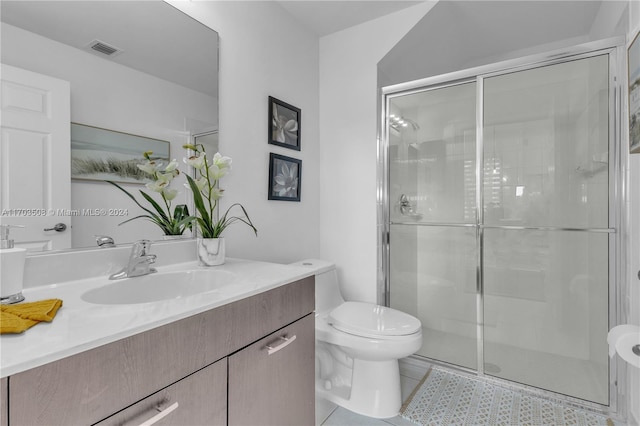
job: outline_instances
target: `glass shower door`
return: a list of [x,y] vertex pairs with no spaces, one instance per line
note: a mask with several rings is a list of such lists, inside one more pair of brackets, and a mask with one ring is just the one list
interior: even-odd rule
[[607,341],[609,281],[609,246],[612,233],[609,222],[609,61],[607,54],[542,67],[484,78],[483,121],[483,243],[484,369],[487,374],[606,405],[609,401]]
[[390,306],[414,315],[421,320],[423,327],[423,345],[418,354],[453,364],[475,369],[477,364],[477,324],[476,293],[477,260],[476,133],[476,82],[471,82],[428,90],[392,98],[389,103],[390,121],[388,129],[389,155],[390,239],[393,248],[390,252]]
[[613,204],[609,146],[610,83],[608,54],[592,54],[553,64],[484,75],[469,81],[387,95],[389,239],[389,305],[418,317],[423,324],[423,345],[417,355],[475,370],[487,375],[601,404],[609,405],[609,363],[606,339],[609,323],[609,282],[615,254],[615,220],[610,218]]

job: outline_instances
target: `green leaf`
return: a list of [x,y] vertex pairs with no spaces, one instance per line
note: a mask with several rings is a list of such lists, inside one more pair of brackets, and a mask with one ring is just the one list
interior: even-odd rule
[[[200,191],[195,183],[194,179],[190,176],[186,175],[191,191],[192,189],[195,207],[199,214],[197,218],[197,223],[200,229],[202,238],[219,238],[226,228],[226,227],[238,221],[242,222],[251,227],[257,237],[257,229],[253,224],[245,208],[239,203],[235,203],[230,206],[219,220],[214,222],[214,214],[215,206],[208,209]],[[238,207],[242,210],[243,216],[233,216],[229,217],[229,213],[234,207]]]
[[119,226],[134,220],[141,218],[146,218],[155,222],[155,219],[152,217],[148,215],[141,215],[131,218],[128,219],[118,224]]
[[189,185],[192,191],[195,206],[200,216],[198,219],[202,232],[203,230],[203,237],[208,238],[210,237],[204,235],[207,232],[212,229],[212,216],[213,212],[209,213],[205,205],[204,201],[200,192],[192,177],[188,175],[186,175]]
[[182,234],[186,228],[192,230],[192,223],[195,217],[190,215],[187,205],[183,204],[180,204],[175,206],[173,218],[174,222],[178,222],[174,225],[180,230],[179,234]]
[[139,203],[133,195],[132,195],[126,190],[116,183],[112,181],[107,180],[106,182],[110,183],[111,184],[119,189],[123,192],[130,198],[141,208],[148,213],[152,215],[154,214],[152,211],[146,208]]
[[168,210],[166,213],[158,203],[150,196],[140,189],[139,193],[149,202],[156,212],[142,205],[135,197],[122,187],[113,181],[106,181],[120,190],[130,198],[143,210],[147,213],[122,221],[119,225],[127,223],[134,220],[144,218],[154,223],[162,230],[165,235],[181,235],[184,231],[185,227],[190,226],[194,218],[188,214],[187,206],[183,204],[176,206],[174,211],[176,214],[173,218],[169,209],[169,205],[167,205]]
[[159,204],[150,196],[140,189],[139,191],[144,198],[155,208],[162,220],[167,222],[171,222],[170,220]]
[[174,220],[180,221],[184,218],[189,216],[188,206],[184,204],[180,204],[175,206],[173,216]]

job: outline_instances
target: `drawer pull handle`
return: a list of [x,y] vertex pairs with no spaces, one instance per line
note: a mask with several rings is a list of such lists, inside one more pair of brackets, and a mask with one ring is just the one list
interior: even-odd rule
[[296,335],[292,335],[294,336],[288,337],[285,336],[279,337],[280,344],[274,347],[272,343],[266,346],[268,355],[271,355],[276,352],[284,348],[290,344],[296,339]]
[[150,426],[154,424],[159,421],[178,408],[179,404],[176,402],[160,412],[151,418],[144,422],[139,425],[140,426]]

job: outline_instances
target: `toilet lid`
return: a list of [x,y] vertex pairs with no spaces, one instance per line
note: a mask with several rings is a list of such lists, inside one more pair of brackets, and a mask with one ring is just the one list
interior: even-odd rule
[[345,302],[333,310],[328,317],[328,322],[334,327],[339,330],[352,334],[369,337],[394,336],[409,335],[417,332],[421,327],[420,321],[416,318],[403,312],[390,308],[368,303],[356,302]]

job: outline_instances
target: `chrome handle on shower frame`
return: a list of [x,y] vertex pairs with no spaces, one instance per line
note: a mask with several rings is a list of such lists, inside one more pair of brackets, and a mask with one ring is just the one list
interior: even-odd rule
[[399,202],[400,210],[401,214],[405,215],[412,214],[413,212],[413,208],[410,202],[405,194],[401,194]]

